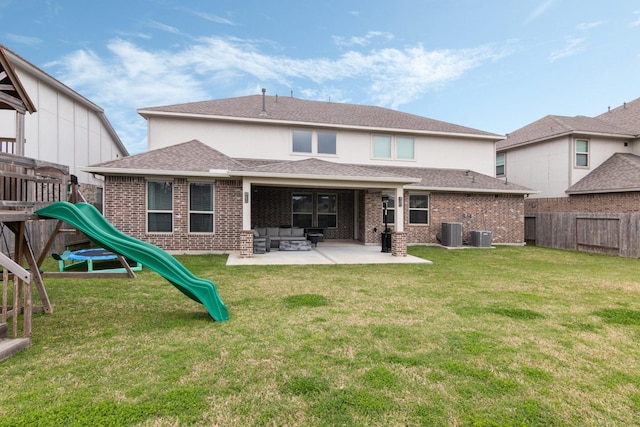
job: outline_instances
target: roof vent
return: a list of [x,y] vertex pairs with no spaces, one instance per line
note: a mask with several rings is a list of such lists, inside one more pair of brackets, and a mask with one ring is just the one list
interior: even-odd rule
[[261,116],[265,116],[267,115],[266,108],[266,88],[262,88],[262,110],[260,114]]

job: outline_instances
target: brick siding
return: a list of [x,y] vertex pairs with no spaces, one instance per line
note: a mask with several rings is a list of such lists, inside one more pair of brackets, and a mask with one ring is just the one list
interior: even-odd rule
[[515,195],[471,194],[449,193],[430,193],[429,225],[425,226],[409,224],[408,198],[405,192],[405,230],[408,244],[427,243],[438,243],[436,235],[440,235],[443,222],[458,222],[463,224],[463,241],[470,242],[470,235],[472,230],[483,230],[492,231],[492,243],[515,244],[524,244],[524,197]]
[[104,215],[116,228],[133,237],[153,244],[165,250],[179,252],[210,252],[240,249],[240,232],[242,228],[242,183],[236,180],[217,180],[214,186],[215,209],[213,234],[193,234],[188,232],[188,201],[189,181],[181,178],[173,180],[173,233],[146,233],[146,180],[142,177],[129,177],[111,176],[106,178]]
[[[174,213],[173,218],[173,233],[146,233],[146,181],[144,177],[112,176],[106,178],[104,216],[117,228],[133,237],[153,244],[169,251],[182,252],[206,252],[240,250],[241,246],[250,244],[248,239],[242,243],[242,182],[238,180],[216,180],[215,185],[215,232],[211,234],[189,234],[188,229],[188,181],[182,178],[173,180]],[[430,225],[408,225],[408,192],[405,192],[404,203],[406,243],[411,244],[425,244],[438,243],[436,235],[440,233],[442,222],[463,222],[464,241],[470,241],[470,230],[490,230],[493,243],[524,243],[524,200],[523,196],[438,193],[430,193]],[[359,240],[366,244],[381,244],[380,234],[384,231],[381,203],[382,192],[377,190],[319,189],[307,189],[255,186],[252,189],[252,227],[291,225],[291,197],[294,192],[331,193],[338,195],[338,228],[326,230],[325,239],[353,239],[355,235],[354,200],[358,196],[359,212]],[[402,248],[396,247],[398,254],[403,255]]]

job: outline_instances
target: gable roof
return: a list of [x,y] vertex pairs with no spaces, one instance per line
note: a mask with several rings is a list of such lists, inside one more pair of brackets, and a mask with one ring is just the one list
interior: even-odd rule
[[221,120],[238,120],[269,123],[281,123],[322,126],[337,128],[344,128],[387,130],[428,133],[447,135],[456,135],[495,140],[503,139],[503,136],[483,131],[376,106],[306,100],[290,97],[253,95],[248,96],[138,109],[139,114],[146,118],[159,115],[175,115],[191,117],[205,117]]
[[571,117],[567,116],[548,115],[540,119],[527,125],[507,135],[506,139],[498,142],[496,145],[497,150],[500,150],[538,142],[567,135],[575,134],[592,135],[605,135],[610,137],[629,138],[635,138],[634,132],[617,124],[597,118],[582,116]]
[[0,109],[4,109],[15,110],[21,113],[29,112],[30,114],[36,111],[35,106],[29,97],[20,80],[16,74],[10,62],[4,47],[0,43]]
[[640,191],[640,156],[627,153],[616,153],[609,158],[586,176],[565,191],[569,194],[581,194],[598,193],[619,192]]
[[631,130],[636,136],[640,136],[640,97],[630,102],[627,102],[620,106],[598,116],[596,117],[599,119]]
[[529,194],[535,192],[515,184],[508,183],[503,180],[466,170],[412,168],[406,167],[368,166],[338,163],[312,158],[291,161],[232,158],[197,140],[182,143],[115,160],[81,168],[83,171],[105,175],[131,175],[195,177],[211,178],[248,177],[274,179],[310,180],[393,183],[406,185],[410,188],[439,191],[477,192],[482,193]]

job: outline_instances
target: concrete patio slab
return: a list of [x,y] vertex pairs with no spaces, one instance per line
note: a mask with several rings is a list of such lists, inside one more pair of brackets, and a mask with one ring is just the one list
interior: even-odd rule
[[243,258],[236,252],[229,254],[227,266],[246,265],[320,265],[343,264],[432,264],[432,262],[424,259],[409,255],[404,257],[394,256],[389,253],[381,253],[381,246],[367,246],[352,242],[336,242],[329,241],[320,243],[309,251],[279,251],[275,249],[265,254],[256,254],[250,258]]

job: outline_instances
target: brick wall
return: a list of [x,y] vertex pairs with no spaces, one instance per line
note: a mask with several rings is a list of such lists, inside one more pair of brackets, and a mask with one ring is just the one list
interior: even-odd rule
[[192,234],[188,232],[188,196],[189,184],[186,179],[173,179],[173,190],[174,211],[173,220],[173,233],[146,233],[146,180],[142,177],[126,177],[112,176],[106,178],[104,215],[116,228],[133,237],[153,244],[165,250],[179,252],[198,251],[207,252],[240,249],[240,233],[242,229],[242,185],[240,181],[232,180],[219,180],[215,182],[214,191],[215,203],[214,234]]
[[325,229],[325,239],[353,239],[354,233],[354,190],[330,189],[323,190],[311,189],[300,189],[256,186],[252,190],[252,227],[275,227],[292,225],[292,193],[308,193],[313,194],[314,204],[317,194],[336,194],[338,207],[337,229]]
[[[184,179],[173,179],[174,203],[174,233],[146,233],[146,180],[142,177],[106,177],[105,194],[105,217],[124,233],[171,251],[211,251],[240,250],[242,226],[242,182],[237,180],[217,180],[215,184],[215,232],[211,234],[188,234],[188,181]],[[436,234],[440,234],[442,222],[463,222],[463,240],[470,241],[470,230],[490,230],[493,243],[524,243],[524,200],[523,196],[443,193],[430,193],[430,224],[425,226],[409,225],[408,193],[404,193],[404,203],[406,240],[408,244],[421,244],[437,243]],[[326,239],[353,239],[355,235],[354,226],[354,196],[358,194],[359,212],[359,239],[366,244],[380,244],[380,235],[384,230],[381,205],[381,190],[311,190],[275,187],[253,187],[252,192],[252,226],[272,226],[291,225],[291,198],[293,192],[334,193],[338,195],[338,228],[326,230]]]
[[616,193],[573,195],[561,198],[550,198],[528,199],[525,204],[525,213],[529,214],[540,213],[553,213],[570,212],[593,213],[632,213],[640,211],[640,192],[629,192],[625,193]]
[[464,242],[470,242],[470,231],[475,230],[487,230],[492,232],[492,243],[519,244],[524,243],[524,196],[510,195],[442,193],[430,193],[430,222],[428,226],[414,225],[409,225],[408,196],[405,192],[405,230],[407,234],[407,240],[408,244],[427,243],[437,243],[436,234],[440,235],[443,222],[459,222],[463,224],[463,238]]

